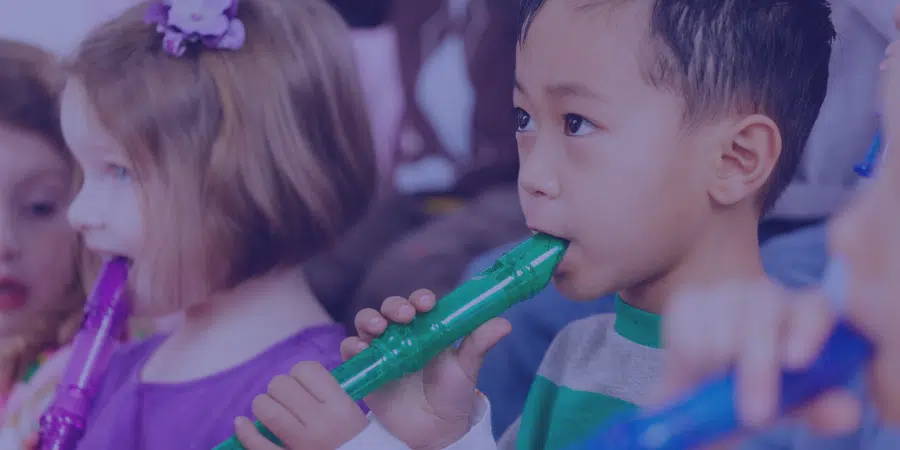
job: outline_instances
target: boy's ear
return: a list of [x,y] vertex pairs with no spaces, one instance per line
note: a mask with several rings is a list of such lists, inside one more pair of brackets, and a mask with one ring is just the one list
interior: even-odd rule
[[725,137],[720,153],[716,155],[716,171],[713,184],[710,189],[710,194],[714,201],[722,205],[732,205],[750,197],[756,197],[767,182],[777,162],[782,149],[782,139],[777,125],[767,116],[756,114],[744,118],[732,125]]

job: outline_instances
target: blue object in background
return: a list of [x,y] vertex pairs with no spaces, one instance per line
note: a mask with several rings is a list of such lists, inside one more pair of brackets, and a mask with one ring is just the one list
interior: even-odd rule
[[873,144],[864,162],[857,164],[854,169],[858,175],[869,179],[874,173],[883,148],[881,136],[881,132],[877,132]]
[[[739,424],[734,397],[735,379],[733,373],[710,381],[681,401],[660,412],[639,414],[617,420],[597,434],[575,446],[571,446],[567,450],[596,450],[600,449],[631,450],[681,450],[701,447],[715,442],[739,430]],[[805,404],[827,390],[849,383],[874,352],[873,345],[848,323],[842,320],[834,329],[822,352],[812,365],[805,370],[783,372],[781,382],[783,394],[779,404],[781,413],[787,413]]]

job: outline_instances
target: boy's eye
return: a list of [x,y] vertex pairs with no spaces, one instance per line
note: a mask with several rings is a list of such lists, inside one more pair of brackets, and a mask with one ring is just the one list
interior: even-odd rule
[[563,115],[565,134],[572,136],[578,136],[586,134],[592,131],[596,128],[591,122],[580,115],[571,113]]
[[517,126],[517,131],[521,132],[525,131],[529,131],[528,127],[531,125],[531,118],[530,114],[523,109],[518,107],[514,108],[515,119]]

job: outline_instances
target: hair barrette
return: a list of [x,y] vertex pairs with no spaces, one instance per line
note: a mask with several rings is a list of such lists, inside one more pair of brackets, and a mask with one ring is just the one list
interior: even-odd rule
[[184,54],[189,43],[198,42],[207,48],[235,50],[241,48],[245,40],[245,28],[243,22],[237,18],[237,0],[159,0],[150,3],[145,16],[145,23],[155,24],[159,33],[163,35],[162,48],[169,54],[178,57]]

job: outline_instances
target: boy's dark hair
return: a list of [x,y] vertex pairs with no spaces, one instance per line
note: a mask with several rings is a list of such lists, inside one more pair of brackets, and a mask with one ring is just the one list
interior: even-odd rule
[[[830,6],[826,0],[653,0],[650,24],[650,38],[657,46],[647,65],[648,79],[654,85],[675,89],[683,96],[689,122],[704,120],[729,110],[766,114],[778,125],[783,141],[782,153],[760,199],[762,213],[769,210],[792,179],[802,156],[803,150],[826,94],[829,63],[835,32],[830,17]],[[522,0],[519,15],[519,42],[523,41],[536,14],[547,0]],[[629,0],[584,0],[588,4],[620,4]]]

